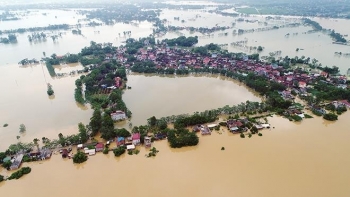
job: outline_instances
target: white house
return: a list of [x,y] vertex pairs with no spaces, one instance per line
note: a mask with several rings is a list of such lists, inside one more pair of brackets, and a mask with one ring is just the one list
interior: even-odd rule
[[113,113],[111,113],[111,117],[113,121],[117,121],[126,119],[127,118],[125,113],[122,111],[117,111]]

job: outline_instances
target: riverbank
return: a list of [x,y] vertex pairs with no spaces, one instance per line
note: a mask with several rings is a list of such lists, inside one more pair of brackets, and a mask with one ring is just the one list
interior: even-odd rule
[[[100,153],[94,156],[89,157],[88,161],[82,164],[72,164],[71,160],[63,160],[59,155],[55,155],[48,161],[23,164],[32,168],[32,173],[17,180],[0,183],[1,190],[9,196],[47,196],[48,192],[52,197],[67,195],[68,190],[70,196],[95,196],[94,188],[99,187],[98,195],[105,196],[117,191],[118,195],[149,196],[201,196],[205,197],[218,196],[235,196],[246,197],[251,196],[270,197],[279,196],[292,197],[317,196],[321,197],[336,196],[346,196],[350,191],[346,184],[350,181],[350,171],[348,167],[350,163],[350,158],[345,157],[350,149],[348,142],[350,133],[346,132],[347,124],[346,120],[350,119],[350,112],[339,117],[340,121],[334,123],[326,121],[318,117],[299,123],[290,122],[286,119],[279,117],[268,118],[270,124],[276,129],[262,130],[264,137],[243,138],[225,131],[221,135],[215,132],[209,136],[200,136],[199,146],[176,149],[170,149],[166,140],[158,141],[152,144],[160,151],[154,159],[144,157],[147,151],[142,146],[140,154],[131,156],[126,154],[117,159],[111,152],[107,155]],[[42,192],[37,192],[31,189],[33,184],[40,186]],[[99,183],[98,180],[110,180],[104,183]],[[225,147],[224,151],[219,149]],[[0,171],[1,175],[5,171]]]

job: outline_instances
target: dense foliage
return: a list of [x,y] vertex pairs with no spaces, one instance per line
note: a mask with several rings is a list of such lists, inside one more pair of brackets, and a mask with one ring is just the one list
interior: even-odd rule
[[216,115],[214,114],[203,115],[199,114],[194,114],[194,115],[186,117],[179,117],[179,118],[175,120],[174,124],[174,128],[176,129],[180,129],[191,125],[201,124],[215,121],[216,119]]
[[332,121],[338,120],[338,116],[335,114],[331,113],[327,113],[323,115],[323,118],[327,120]]
[[190,132],[190,131],[186,129],[178,129],[176,130],[172,129],[168,129],[167,131],[168,141],[170,145],[170,147],[175,148],[179,148],[187,146],[194,146],[198,144],[199,143],[199,139],[195,132]]
[[162,41],[166,43],[170,46],[178,46],[187,47],[191,47],[196,44],[198,43],[198,38],[197,36],[193,37],[189,37],[181,36],[180,37],[172,39],[166,39]]
[[118,157],[125,153],[126,151],[125,147],[121,146],[113,150],[113,152],[116,157]]
[[83,152],[78,151],[75,155],[74,153],[73,159],[73,163],[82,163],[86,161],[87,161],[88,158],[86,154]]
[[31,168],[29,167],[24,167],[22,168],[16,172],[12,173],[10,177],[9,176],[8,180],[16,179],[20,179],[19,178],[26,174],[29,174],[31,172]]

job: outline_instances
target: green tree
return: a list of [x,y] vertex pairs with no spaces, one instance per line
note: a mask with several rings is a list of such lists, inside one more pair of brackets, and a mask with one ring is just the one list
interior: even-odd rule
[[125,153],[126,152],[125,147],[121,146],[113,150],[114,155],[117,157],[118,157]]
[[73,158],[73,163],[82,163],[86,161],[87,161],[88,158],[85,153],[79,151],[79,152],[74,155]]
[[87,142],[88,138],[87,130],[84,124],[80,122],[78,125],[79,132],[79,136],[81,140],[80,144],[81,143],[83,143]]
[[92,134],[93,136],[97,134],[100,130],[102,125],[102,118],[101,113],[99,108],[98,108],[94,110],[93,115],[90,119],[90,121],[89,125],[90,125],[92,130]]
[[20,124],[19,132],[20,132],[22,133],[26,131],[26,126],[24,124]]

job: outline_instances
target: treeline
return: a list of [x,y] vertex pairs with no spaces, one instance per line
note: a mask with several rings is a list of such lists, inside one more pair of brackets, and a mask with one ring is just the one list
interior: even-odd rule
[[199,139],[195,132],[191,132],[187,129],[182,128],[178,129],[168,129],[167,132],[167,138],[171,148],[179,148],[187,146],[194,146],[198,144],[199,143]]
[[192,50],[193,53],[197,53],[203,56],[205,56],[209,54],[208,51],[220,51],[221,49],[221,47],[220,46],[216,44],[210,43],[210,44],[203,46],[198,47],[194,47]]
[[314,30],[320,31],[324,28],[317,22],[307,18],[303,18],[302,20],[304,23],[304,24],[312,26]]
[[70,28],[71,27],[67,24],[59,24],[57,25],[51,25],[44,27],[38,27],[24,28],[20,28],[12,30],[0,30],[0,34],[20,33],[30,32],[39,31],[45,31],[50,30],[48,31],[57,30],[66,30]]
[[8,44],[11,43],[16,43],[17,41],[17,36],[14,34],[9,34],[8,37],[0,37],[0,43]]
[[174,123],[174,127],[175,129],[179,129],[192,125],[202,124],[210,122],[214,122],[215,121],[217,117],[215,113],[210,112],[207,114],[195,114],[191,116],[185,117],[180,117],[176,119]]
[[[324,30],[322,26],[318,23],[317,22],[307,18],[303,18],[302,21],[303,19],[304,24],[312,26],[314,30],[319,31]],[[345,43],[348,41],[339,33],[337,33],[333,30],[332,30],[329,35],[335,40],[335,42]]]
[[191,47],[196,44],[198,43],[198,36],[193,37],[189,37],[181,36],[180,37],[172,39],[164,39],[163,42],[164,42],[169,46],[178,46],[187,47]]

